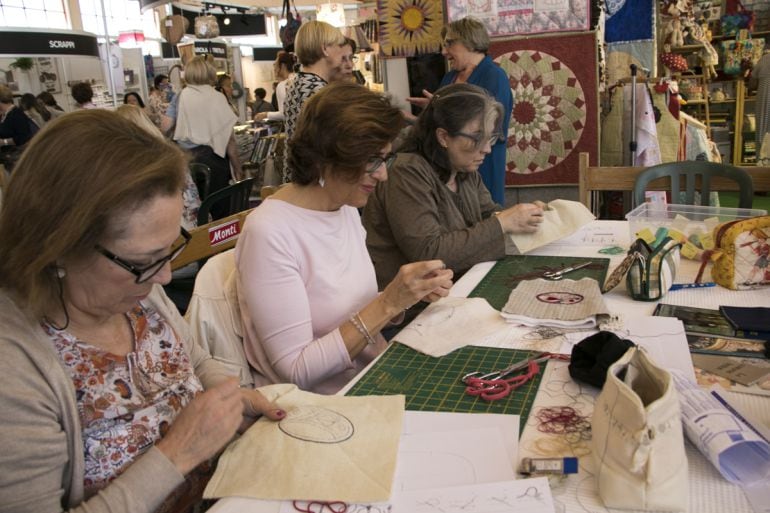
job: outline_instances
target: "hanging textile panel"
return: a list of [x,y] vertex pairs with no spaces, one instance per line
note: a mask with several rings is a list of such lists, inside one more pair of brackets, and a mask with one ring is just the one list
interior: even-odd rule
[[606,62],[607,74],[607,83],[611,85],[622,79],[631,77],[630,64],[636,64],[640,70],[643,68],[650,70],[651,75],[655,75],[656,63],[655,45],[653,40],[641,41],[610,43],[607,44]]
[[494,41],[488,52],[508,75],[514,97],[514,104],[508,133],[506,186],[566,185],[578,183],[578,153],[587,151],[594,159],[598,152],[598,131],[597,52],[596,35],[593,31],[579,34],[535,37],[503,41]]
[[379,36],[381,51],[385,57],[408,57],[433,53],[441,51],[441,29],[443,25],[443,7],[442,0],[378,0],[377,7],[379,26]]
[[654,0],[606,0],[607,14],[605,25],[605,39],[606,43],[654,39],[654,23],[655,9]]
[[469,16],[475,17],[484,23],[490,36],[501,36],[556,32],[589,30],[590,26],[590,0],[447,0],[448,21],[451,22]]

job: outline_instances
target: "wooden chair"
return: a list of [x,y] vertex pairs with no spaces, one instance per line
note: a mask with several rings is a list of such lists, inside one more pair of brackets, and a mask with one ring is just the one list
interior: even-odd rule
[[[638,174],[639,175],[647,168],[641,167],[613,166],[589,166],[589,153],[580,153],[579,158],[579,200],[598,217],[598,194],[602,191],[622,191],[633,192]],[[751,176],[754,192],[770,192],[770,167],[741,167],[741,169]],[[714,177],[711,181],[710,185],[712,191],[740,191],[739,185],[734,181],[720,177]],[[645,190],[670,190],[670,178],[665,177],[654,179],[645,186]]]
[[200,261],[231,248],[235,246],[237,239],[243,228],[244,219],[252,210],[248,209],[227,217],[199,226],[190,231],[191,239],[184,251],[170,263],[173,271],[193,262]]

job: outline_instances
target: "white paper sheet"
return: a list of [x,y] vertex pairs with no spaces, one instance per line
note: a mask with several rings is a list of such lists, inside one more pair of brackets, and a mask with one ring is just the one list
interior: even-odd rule
[[554,509],[548,479],[539,478],[456,487],[414,491],[401,494],[394,500],[392,513],[506,513],[516,511],[530,513],[553,513]]
[[[442,412],[427,412],[405,411],[403,421],[402,438],[427,437],[436,436],[446,442],[443,446],[433,445],[433,449],[464,456],[467,461],[475,461],[478,468],[474,468],[472,481],[459,483],[465,485],[499,481],[513,476],[518,449],[519,431],[519,416],[498,414],[477,414]],[[272,513],[295,512],[290,501],[264,501],[253,499],[232,497],[218,501],[209,511],[213,513]],[[500,463],[492,463],[493,475],[489,473],[486,464],[478,464],[475,454],[481,446],[487,446],[482,452],[487,453],[491,447],[497,447],[494,461],[505,461],[508,469],[500,469]],[[414,467],[407,470],[409,475],[431,472],[434,465],[425,457],[414,462]],[[446,468],[439,474],[446,477],[446,481],[439,481],[433,477],[431,486],[449,486],[458,482],[457,476],[452,472],[452,468]],[[375,513],[381,506],[383,511],[388,511],[389,504],[373,505],[369,511],[366,505],[349,505],[348,512],[364,512]],[[394,480],[393,490],[410,488],[403,484],[401,465],[397,464]],[[477,437],[459,442],[460,438],[479,431],[489,437],[491,432],[497,431],[493,441]],[[463,475],[467,477],[472,473],[464,471]],[[407,442],[410,446],[416,442]],[[399,450],[399,463],[401,455]]]
[[500,317],[500,313],[489,305],[487,301],[481,298],[468,298],[446,297],[429,305],[418,317],[395,336],[393,339],[425,354],[436,357],[442,356],[467,345],[475,345],[486,337],[506,328],[506,322]]

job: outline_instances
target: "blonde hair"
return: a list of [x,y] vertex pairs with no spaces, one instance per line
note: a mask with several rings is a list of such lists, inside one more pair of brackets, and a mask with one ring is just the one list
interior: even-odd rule
[[6,192],[0,218],[0,286],[12,293],[19,306],[37,318],[41,318],[57,305],[60,284],[55,273],[56,264],[66,258],[81,258],[93,252],[94,246],[119,236],[129,216],[148,202],[160,196],[180,196],[185,182],[187,158],[179,148],[153,135],[114,112],[99,109],[72,112],[53,120],[33,138],[15,168]]
[[215,66],[204,56],[196,56],[187,63],[184,68],[184,72],[185,82],[189,85],[214,85],[217,79]]
[[308,21],[301,26],[296,35],[295,40],[295,53],[300,64],[304,66],[308,66],[316,63],[324,57],[324,47],[335,45],[341,46],[345,43],[345,39],[340,30],[327,23],[320,21]]
[[156,125],[151,120],[144,110],[137,106],[128,104],[120,105],[116,110],[116,113],[140,127],[144,129],[149,133],[165,141],[164,137]]

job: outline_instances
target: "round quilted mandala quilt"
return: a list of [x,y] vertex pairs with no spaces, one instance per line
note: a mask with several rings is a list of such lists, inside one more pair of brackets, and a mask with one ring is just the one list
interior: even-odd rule
[[575,148],[586,125],[587,113],[585,93],[580,82],[573,71],[557,58],[541,51],[523,50],[504,54],[495,60],[508,75],[515,99],[509,129],[507,145],[507,171],[519,174],[531,174],[548,170],[563,161]]

